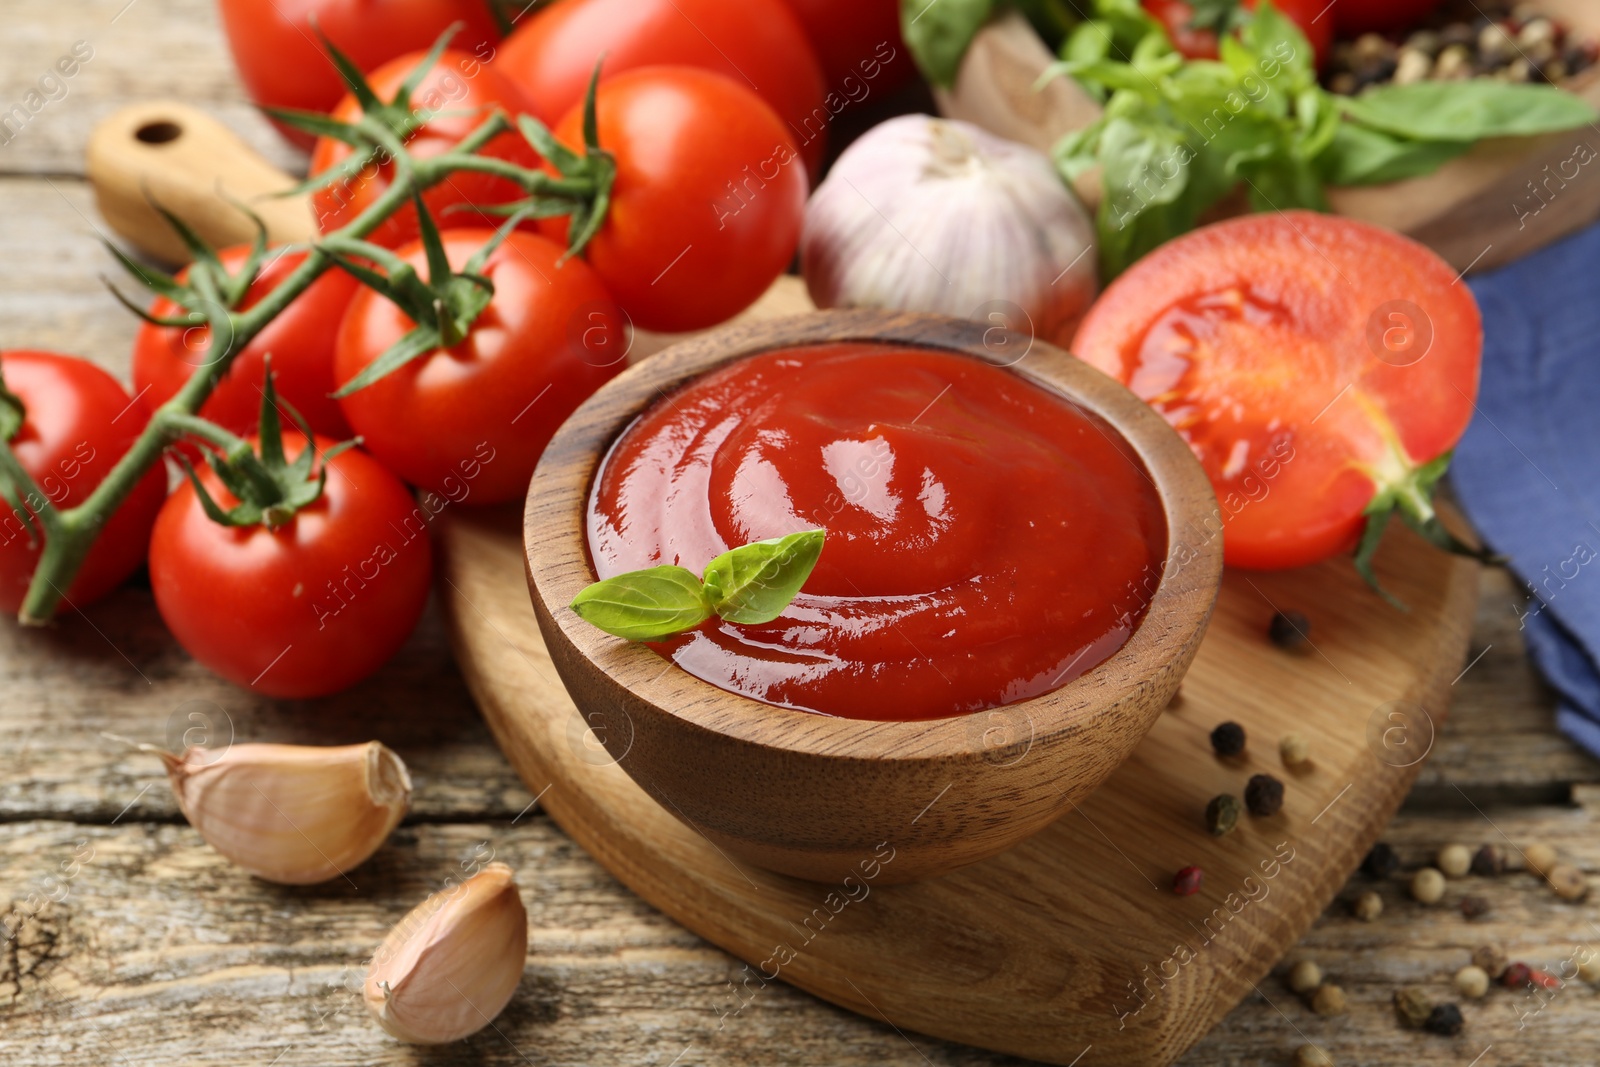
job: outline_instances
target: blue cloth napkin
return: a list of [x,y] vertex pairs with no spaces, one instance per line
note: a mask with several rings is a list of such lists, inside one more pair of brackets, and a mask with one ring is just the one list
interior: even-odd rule
[[1503,604],[1503,610],[1517,613],[1530,658],[1560,695],[1558,725],[1570,738],[1600,758],[1600,226],[1592,227],[1505,268],[1469,281],[1483,311],[1485,348],[1478,408],[1452,462],[1452,484],[1469,520],[1492,548],[1509,558],[1511,568],[1535,594],[1527,605]]

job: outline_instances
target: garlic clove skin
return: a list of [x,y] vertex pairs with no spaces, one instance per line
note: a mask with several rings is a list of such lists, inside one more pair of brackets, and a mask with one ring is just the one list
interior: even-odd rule
[[415,908],[390,931],[375,954],[362,991],[368,1008],[386,1032],[402,1041],[415,1044],[441,1044],[460,1040],[485,1027],[504,1009],[521,981],[527,954],[527,915],[509,866],[492,862],[462,884],[437,892]]
[[398,824],[410,804],[411,782],[404,764],[392,750],[377,742],[347,746],[325,747],[272,744],[237,744],[220,753],[191,746],[180,757],[161,751],[181,812],[208,843],[228,859],[258,877],[281,884],[310,885],[338,877],[370,857]]
[[[802,270],[812,299],[820,307],[868,307],[947,314],[1010,327],[1056,343],[1067,345],[1096,294],[1098,282],[1094,222],[1047,157],[1032,148],[999,138],[969,123],[908,114],[878,125],[846,149],[808,203],[801,245]],[[1010,315],[1003,305],[1016,305],[1026,317]]]

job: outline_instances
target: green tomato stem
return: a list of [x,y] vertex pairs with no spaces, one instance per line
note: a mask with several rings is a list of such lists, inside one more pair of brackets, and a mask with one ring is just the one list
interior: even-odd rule
[[[332,257],[313,247],[304,260],[254,306],[242,312],[228,311],[218,301],[216,314],[209,316],[216,361],[196,371],[174,397],[158,408],[142,433],[86,499],[72,509],[57,509],[23,468],[7,442],[0,442],[0,473],[26,501],[43,501],[34,514],[45,536],[44,546],[18,615],[24,626],[49,623],[99,532],[149,470],[160,461],[164,449],[184,433],[193,433],[227,449],[216,429],[195,416],[240,351],[334,264]],[[395,156],[395,176],[389,187],[353,221],[329,237],[356,239],[367,237],[409,202],[414,192],[439,183],[456,170],[475,169],[480,157],[471,154],[511,127],[505,114],[495,113],[447,153],[427,160],[413,160],[403,150]]]
[[559,178],[541,171],[532,171],[510,162],[490,157],[474,156],[461,159],[459,169],[501,176],[517,184],[531,194],[587,201],[595,195],[596,183],[588,178],[570,177]]

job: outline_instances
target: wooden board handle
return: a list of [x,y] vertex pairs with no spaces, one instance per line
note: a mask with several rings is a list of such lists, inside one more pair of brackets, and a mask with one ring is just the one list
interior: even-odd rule
[[100,212],[112,229],[142,252],[165,263],[182,264],[191,258],[181,240],[151,204],[153,200],[183,220],[217,248],[248,242],[255,235],[254,223],[225,197],[245,203],[263,219],[272,243],[307,242],[317,233],[309,196],[271,197],[294,184],[296,180],[270,164],[220,122],[196,108],[173,101],[151,101],[124,107],[99,123],[90,134],[87,150],[87,173],[95,191]]

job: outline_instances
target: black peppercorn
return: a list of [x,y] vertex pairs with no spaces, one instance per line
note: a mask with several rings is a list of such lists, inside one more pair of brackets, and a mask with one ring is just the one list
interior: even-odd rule
[[1367,877],[1375,879],[1386,879],[1393,875],[1400,867],[1399,857],[1391,846],[1383,842],[1378,842],[1369,852],[1362,863],[1361,870]]
[[1269,774],[1259,774],[1251,777],[1245,789],[1245,803],[1251,814],[1258,816],[1272,816],[1279,812],[1283,804],[1284,787],[1282,782]]
[[1470,920],[1486,915],[1492,908],[1490,901],[1484,895],[1470,894],[1461,898],[1459,905],[1463,916]]
[[1423,1025],[1429,1032],[1445,1036],[1457,1036],[1463,1028],[1464,1022],[1460,1008],[1454,1004],[1447,1003],[1435,1006],[1428,1015]]
[[1504,855],[1499,848],[1491,844],[1485,844],[1476,851],[1471,860],[1470,869],[1472,874],[1482,876],[1491,876],[1503,873],[1506,865]]
[[1310,622],[1306,615],[1297,611],[1280,612],[1272,616],[1268,631],[1271,641],[1280,648],[1289,649],[1298,649],[1309,641]]
[[1244,750],[1246,743],[1246,735],[1242,726],[1235,722],[1228,721],[1219,725],[1211,732],[1210,739],[1215,752],[1220,757],[1235,757]]

